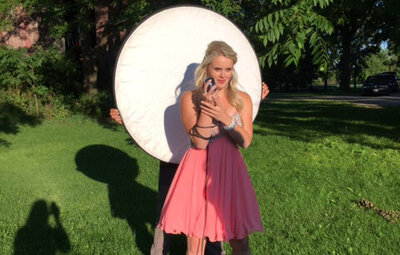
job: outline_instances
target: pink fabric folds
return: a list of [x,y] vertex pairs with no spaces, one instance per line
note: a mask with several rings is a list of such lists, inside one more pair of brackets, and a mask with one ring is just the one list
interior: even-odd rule
[[207,237],[212,241],[226,241],[245,238],[250,233],[263,230],[261,224],[257,202],[243,159],[239,150],[225,134],[210,142],[207,150],[202,150],[191,148],[185,154],[180,164],[169,191],[162,211],[158,227],[169,233],[176,234],[183,233],[190,236]]

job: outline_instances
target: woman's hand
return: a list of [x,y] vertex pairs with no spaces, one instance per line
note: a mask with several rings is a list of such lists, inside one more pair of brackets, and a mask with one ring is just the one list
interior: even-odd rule
[[207,102],[215,105],[215,101],[213,97],[214,92],[215,94],[216,89],[215,87],[211,87],[207,92],[207,89],[209,85],[212,81],[210,80],[203,84],[203,100],[201,101],[205,101]]
[[[241,125],[237,125],[232,129],[229,130],[228,133],[234,143],[246,149],[250,145],[252,138],[253,131],[252,120],[252,104],[251,99],[249,95],[243,92],[238,92],[243,102],[243,107],[240,111]],[[201,112],[205,115],[209,116],[216,120],[220,122],[225,126],[229,126],[232,122],[232,117],[226,109],[220,99],[217,91],[213,96],[214,102],[215,100],[215,105],[205,101],[201,101]]]
[[269,93],[270,92],[268,87],[266,83],[264,82],[262,82],[262,89],[261,100],[262,102]]
[[112,108],[111,108],[109,112],[109,114],[113,121],[120,125],[122,125],[122,120],[119,112],[118,109]]

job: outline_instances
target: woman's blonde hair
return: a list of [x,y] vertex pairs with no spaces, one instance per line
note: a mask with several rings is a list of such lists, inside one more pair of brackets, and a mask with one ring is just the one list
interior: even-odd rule
[[[233,61],[234,65],[237,61],[237,55],[235,51],[226,43],[222,41],[214,41],[209,43],[204,57],[202,61],[196,69],[194,75],[194,82],[195,82],[197,98],[201,98],[203,91],[203,83],[206,76],[206,70],[209,64],[217,57],[221,55]],[[238,79],[237,74],[234,68],[232,70],[232,77],[228,83],[227,92],[227,98],[231,105],[235,107],[238,111],[242,108],[243,104],[241,99],[238,93],[237,87]],[[196,102],[196,105],[200,103],[201,102]]]

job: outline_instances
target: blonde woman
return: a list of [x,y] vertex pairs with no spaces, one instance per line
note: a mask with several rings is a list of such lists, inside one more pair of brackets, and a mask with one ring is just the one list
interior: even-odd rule
[[[180,113],[182,122],[191,142],[191,147],[185,154],[174,177],[162,210],[158,227],[167,233],[177,234],[184,233],[187,237],[187,255],[204,253],[204,239],[207,238],[211,241],[229,241],[234,254],[250,254],[247,235],[255,231],[262,231],[262,229],[256,197],[248,176],[246,168],[238,147],[246,148],[250,145],[253,133],[252,118],[252,104],[250,96],[236,89],[237,77],[234,66],[237,61],[237,55],[229,45],[221,41],[214,41],[209,44],[202,62],[195,71],[195,79],[196,89],[183,94],[180,103]],[[205,78],[212,78],[216,84],[209,89],[211,81]]]

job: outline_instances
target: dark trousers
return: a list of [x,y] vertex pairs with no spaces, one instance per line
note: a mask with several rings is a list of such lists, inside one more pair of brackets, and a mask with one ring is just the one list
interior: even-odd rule
[[[160,161],[159,174],[158,192],[157,203],[157,223],[158,223],[162,208],[172,181],[178,166],[177,164]],[[161,229],[156,228],[155,231],[153,243],[151,250],[151,255],[165,255],[169,252],[170,240],[173,235],[164,233]],[[207,240],[205,250],[205,255],[221,255],[225,254],[222,248],[222,242],[211,242]]]

